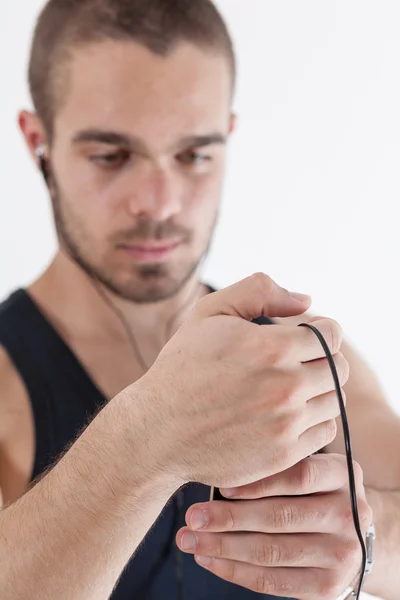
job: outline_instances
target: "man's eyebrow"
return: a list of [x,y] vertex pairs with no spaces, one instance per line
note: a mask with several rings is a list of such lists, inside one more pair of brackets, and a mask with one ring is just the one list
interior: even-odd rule
[[[122,147],[139,152],[146,153],[146,145],[142,140],[119,132],[91,128],[79,131],[73,136],[72,141],[75,144],[94,142],[107,144]],[[219,132],[214,132],[209,134],[188,136],[180,139],[173,147],[179,151],[183,149],[192,148],[198,148],[216,144],[223,145],[227,144],[227,136]]]
[[98,129],[86,129],[78,132],[73,136],[72,140],[74,144],[89,142],[95,142],[118,146],[122,146],[128,149],[138,150],[142,151],[144,148],[144,144],[141,140],[122,133]]
[[227,136],[219,132],[209,133],[211,134],[189,136],[184,138],[179,141],[178,146],[181,148],[196,148],[213,145],[215,144],[224,145],[227,143]]

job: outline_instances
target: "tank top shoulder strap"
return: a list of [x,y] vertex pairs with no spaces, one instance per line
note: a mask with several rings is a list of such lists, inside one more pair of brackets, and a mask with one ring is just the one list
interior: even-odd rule
[[105,401],[104,397],[90,378],[77,358],[25,290],[19,289],[0,305],[0,345],[4,348],[22,379],[27,391],[34,418],[36,445],[36,457],[33,477],[42,472],[77,434],[90,418]]

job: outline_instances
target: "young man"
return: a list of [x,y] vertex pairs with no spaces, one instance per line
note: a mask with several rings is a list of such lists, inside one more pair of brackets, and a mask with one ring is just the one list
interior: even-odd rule
[[[21,112],[20,123],[27,145],[49,184],[60,248],[48,270],[26,290],[19,290],[2,305],[0,315],[0,426],[1,455],[0,486],[6,507],[0,516],[1,598],[94,599],[162,598],[167,599],[248,599],[260,594],[308,600],[337,597],[359,577],[361,552],[351,519],[346,465],[335,423],[339,413],[332,377],[321,346],[311,331],[297,327],[309,305],[309,298],[290,294],[260,274],[216,294],[198,279],[198,267],[209,246],[217,215],[224,173],[226,145],[235,121],[230,109],[235,80],[235,60],[229,33],[210,0],[49,0],[39,19],[31,52],[29,80],[36,113]],[[397,597],[396,566],[399,560],[400,517],[399,419],[390,411],[372,374],[351,349],[341,343],[340,327],[328,319],[317,319],[316,324],[330,343],[342,385],[346,384],[348,410],[355,454],[364,471],[365,489],[360,468],[356,468],[362,531],[364,536],[373,516],[377,531],[376,564],[365,588],[388,599]],[[234,501],[207,503],[210,485],[228,489],[222,492]],[[261,315],[280,318],[284,327],[261,327],[249,321]],[[313,455],[323,447],[332,454]]]

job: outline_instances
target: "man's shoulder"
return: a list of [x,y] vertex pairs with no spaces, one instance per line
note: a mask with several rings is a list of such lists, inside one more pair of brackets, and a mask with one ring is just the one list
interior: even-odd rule
[[5,348],[0,345],[0,444],[12,427],[12,423],[15,417],[19,415],[22,407],[26,405],[28,394],[24,384],[19,374]]
[[3,343],[1,338],[4,331],[13,327],[15,321],[18,320],[18,315],[23,311],[24,305],[26,302],[26,292],[22,289],[17,289],[1,300],[0,301],[0,345]]

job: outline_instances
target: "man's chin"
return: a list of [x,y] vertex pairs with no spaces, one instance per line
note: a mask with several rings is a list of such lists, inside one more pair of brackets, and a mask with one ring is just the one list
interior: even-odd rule
[[158,287],[148,287],[150,286],[143,287],[137,286],[134,290],[130,289],[120,289],[119,293],[115,290],[121,298],[139,304],[146,304],[162,302],[175,296],[179,292],[180,286],[172,288]]
[[121,298],[132,302],[141,304],[150,303],[155,303],[170,299],[178,293],[189,279],[189,277],[174,278],[167,274],[161,273],[155,269],[151,270],[149,266],[146,266],[146,271],[141,273],[135,274],[135,277],[128,282],[115,281],[115,279],[99,277],[100,282],[113,293]]

